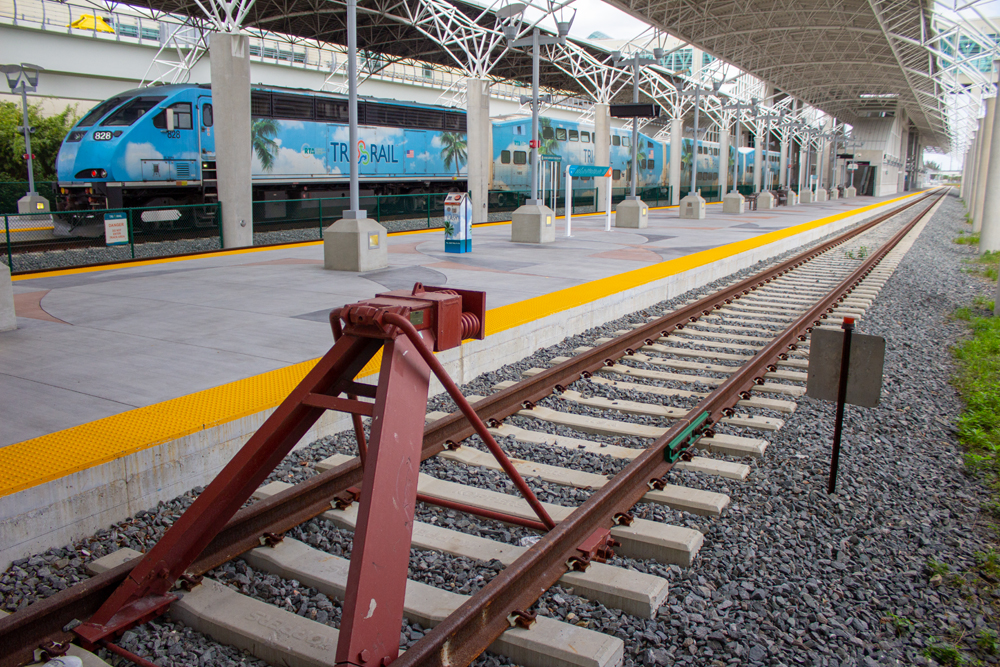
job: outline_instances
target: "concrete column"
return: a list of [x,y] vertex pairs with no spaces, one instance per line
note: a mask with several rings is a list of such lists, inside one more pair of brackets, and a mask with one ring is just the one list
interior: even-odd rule
[[719,163],[718,176],[720,192],[720,198],[724,196],[728,190],[728,178],[730,174],[729,159],[729,128],[727,124],[720,129],[719,140]]
[[761,129],[761,125],[758,121],[754,121],[755,125],[754,168],[754,178],[753,183],[755,192],[761,192],[764,162],[763,153],[763,143],[765,140]]
[[787,176],[788,138],[786,133],[782,138],[780,142],[779,171],[779,188],[784,189],[788,188]]
[[990,165],[994,146],[993,141],[995,125],[996,96],[986,100],[986,115],[983,122],[982,142],[979,175],[977,179],[973,211],[973,232],[979,231],[983,228],[984,214],[984,205],[987,183],[989,182],[991,186],[996,187],[996,180],[993,176]]
[[971,150],[971,145],[970,147],[963,156],[962,171],[961,178],[960,197],[964,202],[966,198],[966,192],[968,185],[969,157]]
[[980,178],[980,159],[982,155],[983,119],[977,119],[976,144],[976,148],[971,171],[971,181],[966,202],[967,212],[971,219],[974,203],[977,184]]
[[670,161],[669,182],[671,189],[671,205],[679,205],[681,185],[680,186],[683,129],[683,118],[676,118],[671,121],[670,144]]
[[11,275],[9,267],[0,261],[0,332],[13,330],[17,328],[14,304]]
[[[594,148],[595,165],[610,166],[610,125],[609,104],[594,104],[595,121]],[[594,180],[597,184],[597,211],[606,212],[607,190],[610,186],[609,179],[601,178]]]
[[467,87],[467,125],[468,191],[471,197],[472,207],[472,220],[474,224],[488,221],[488,197],[490,144],[489,139],[490,132],[483,134],[483,118],[489,119],[489,99],[484,81],[476,78],[468,78],[466,83]]
[[248,39],[244,34],[212,33],[210,39],[210,54],[213,106],[215,118],[225,122],[215,123],[215,144],[218,194],[222,209],[223,244],[225,248],[253,246],[251,170],[250,64]]
[[[1000,121],[1000,114],[990,113],[990,109],[995,109],[995,98],[991,98],[988,102],[988,113],[987,118],[991,121],[988,127],[984,125],[983,148],[982,152],[984,157],[981,161],[986,168],[980,170],[979,187],[985,191],[981,215],[980,253],[1000,251],[1000,130],[997,126]],[[978,231],[974,223],[974,230]],[[994,103],[991,108],[990,103]]]

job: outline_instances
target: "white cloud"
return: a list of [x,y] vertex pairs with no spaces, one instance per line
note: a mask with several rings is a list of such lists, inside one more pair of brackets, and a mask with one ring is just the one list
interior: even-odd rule
[[305,129],[304,123],[300,121],[288,120],[283,120],[279,122],[282,128],[282,129],[286,129],[301,130]]
[[165,156],[156,149],[152,143],[146,142],[142,143],[132,143],[128,144],[124,157],[125,164],[129,164],[146,159],[161,159]]
[[313,155],[300,153],[295,150],[279,147],[272,170],[268,171],[264,170],[257,155],[253,155],[252,173],[257,174],[274,176],[281,175],[297,175],[326,174],[327,170],[324,162]]
[[430,153],[428,151],[424,151],[417,155],[417,158],[425,161],[430,159],[431,157]]

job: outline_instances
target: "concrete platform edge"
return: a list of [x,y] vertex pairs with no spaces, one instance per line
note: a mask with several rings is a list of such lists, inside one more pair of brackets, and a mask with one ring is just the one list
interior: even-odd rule
[[[0,568],[7,569],[14,560],[74,541],[197,486],[207,485],[274,409],[269,409],[179,438],[0,498]],[[737,254],[505,330],[437,356],[457,383],[464,384],[481,374],[492,371],[535,350],[714,281],[880,213],[883,208],[898,205],[898,198],[873,209],[865,210]],[[341,413],[327,413],[300,442],[301,447],[319,438],[348,429],[352,423]],[[442,391],[439,382],[432,382],[431,394]]]

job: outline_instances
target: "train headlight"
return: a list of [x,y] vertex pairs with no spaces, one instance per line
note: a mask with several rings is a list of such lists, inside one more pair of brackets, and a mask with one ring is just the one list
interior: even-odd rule
[[107,172],[103,169],[85,169],[76,174],[75,178],[80,179],[91,179],[98,178],[102,179],[107,177]]

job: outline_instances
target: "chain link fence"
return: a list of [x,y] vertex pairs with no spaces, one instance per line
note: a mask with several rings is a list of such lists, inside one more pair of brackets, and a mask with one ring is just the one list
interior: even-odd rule
[[217,204],[111,209],[81,211],[0,215],[0,227],[6,247],[1,260],[7,264],[12,273],[20,273],[117,262],[135,259],[163,257],[222,249],[221,206]]

